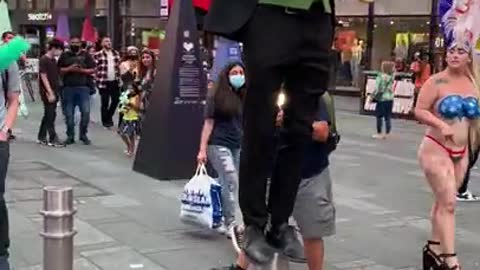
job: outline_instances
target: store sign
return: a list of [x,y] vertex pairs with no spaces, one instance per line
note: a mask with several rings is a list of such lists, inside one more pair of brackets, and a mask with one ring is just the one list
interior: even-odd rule
[[169,1],[167,0],[160,0],[160,17],[163,19],[168,19],[169,15]]
[[53,15],[50,13],[27,13],[28,21],[48,21],[53,19]]

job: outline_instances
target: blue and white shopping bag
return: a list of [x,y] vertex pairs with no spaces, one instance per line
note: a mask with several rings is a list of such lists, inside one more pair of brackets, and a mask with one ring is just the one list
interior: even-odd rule
[[185,186],[181,198],[181,204],[180,217],[181,221],[187,224],[194,225],[210,229],[216,228],[221,225],[222,219],[221,190],[221,186],[212,178],[208,175],[205,165],[198,165],[198,166],[195,174]]

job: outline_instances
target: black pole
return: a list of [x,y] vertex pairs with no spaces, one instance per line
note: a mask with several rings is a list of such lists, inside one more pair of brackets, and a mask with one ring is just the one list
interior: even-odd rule
[[367,31],[366,58],[365,69],[369,71],[372,67],[373,46],[373,42],[375,25],[375,20],[374,16],[375,10],[375,6],[374,2],[368,4],[368,14]]
[[107,21],[108,27],[108,33],[112,41],[113,46],[117,49],[121,43],[121,35],[120,26],[121,22],[120,15],[120,1],[116,0],[108,0],[108,23]]
[[429,40],[429,60],[431,67],[434,67],[435,59],[434,60],[435,52],[435,39],[437,35],[438,31],[438,21],[437,23],[438,11],[437,7],[438,3],[438,0],[432,0],[431,13],[430,19]]

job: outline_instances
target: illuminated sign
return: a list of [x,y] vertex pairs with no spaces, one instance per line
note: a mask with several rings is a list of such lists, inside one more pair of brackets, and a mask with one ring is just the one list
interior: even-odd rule
[[28,13],[27,16],[29,21],[46,21],[51,20],[53,19],[53,15],[50,13]]

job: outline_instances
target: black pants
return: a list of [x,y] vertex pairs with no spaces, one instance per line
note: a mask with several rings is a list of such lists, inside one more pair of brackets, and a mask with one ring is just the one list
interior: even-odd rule
[[470,149],[469,158],[469,165],[464,178],[464,181],[461,187],[459,188],[458,193],[460,194],[465,193],[468,189],[468,185],[470,178],[470,172],[471,170],[474,166],[478,159],[480,153],[480,149],[478,148],[476,149]]
[[111,127],[114,125],[113,120],[113,116],[116,110],[119,103],[120,92],[119,81],[107,81],[106,84],[106,88],[98,89],[101,97],[101,112],[102,124],[107,127]]
[[393,101],[378,101],[376,107],[376,118],[377,122],[376,126],[378,134],[382,133],[383,129],[383,119],[385,123],[386,133],[386,134],[390,134],[391,130],[391,121],[393,106]]
[[[330,15],[323,12],[323,6],[315,4],[310,11],[297,12],[274,6],[259,5],[243,34],[247,77],[249,82],[244,105],[244,131],[240,169],[239,190],[239,201],[245,224],[264,228],[268,220],[268,213],[270,212],[272,225],[277,225],[287,221],[292,212],[301,176],[302,161],[306,144],[311,140],[312,125],[318,102],[318,97],[327,89],[329,72],[329,54],[332,42],[332,19]],[[282,83],[286,85],[287,103],[284,109],[284,128],[281,133],[279,149],[272,169],[272,159],[275,150],[274,129],[277,96]],[[267,178],[271,176],[272,180],[269,193],[268,208],[266,202]]]
[[44,114],[42,119],[41,122],[37,138],[40,140],[46,140],[48,132],[49,140],[51,142],[57,139],[57,136],[55,128],[55,123],[57,114],[56,109],[57,111],[57,101],[53,102],[49,102],[46,97],[42,96],[42,100],[44,108]]
[[8,249],[10,244],[9,235],[9,226],[8,213],[6,205],[4,196],[5,192],[5,184],[9,159],[9,142],[0,142],[0,257],[4,256],[8,256]]

